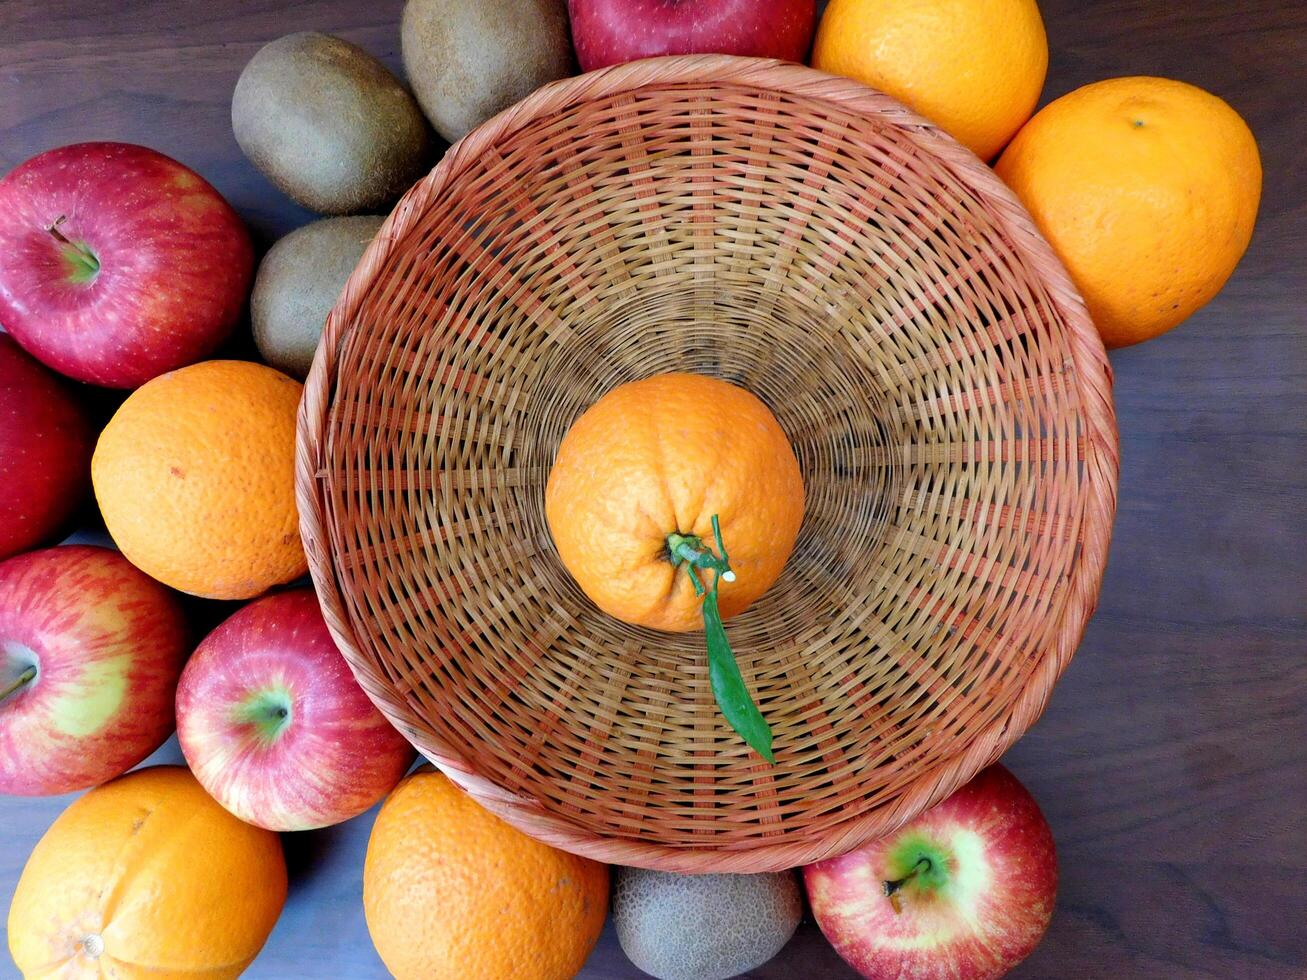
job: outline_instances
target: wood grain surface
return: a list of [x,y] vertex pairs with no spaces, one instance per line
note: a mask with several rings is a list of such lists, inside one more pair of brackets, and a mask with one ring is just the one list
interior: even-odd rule
[[[1115,539],[1099,611],[1043,719],[1005,758],[1042,803],[1058,842],[1062,874],[1058,908],[1046,941],[1012,976],[1024,978],[1307,978],[1307,358],[1307,6],[1297,0],[1186,0],[1042,0],[1052,53],[1045,102],[1094,79],[1127,74],[1161,74],[1194,82],[1221,95],[1246,117],[1259,141],[1266,173],[1261,215],[1249,253],[1222,295],[1175,332],[1147,345],[1113,354],[1123,459]],[[262,248],[314,216],[286,200],[243,158],[230,132],[229,99],[238,72],[259,45],[286,32],[313,29],[340,34],[399,68],[399,0],[153,0],[0,0],[0,172],[49,147],[89,139],[127,140],[155,147],[204,173],[244,216]],[[291,898],[268,946],[246,975],[257,978],[384,977],[363,921],[359,889],[371,813],[334,829],[285,837],[292,873]],[[0,901],[6,907],[29,850],[70,798],[0,799]],[[852,977],[808,920],[781,955],[751,977]],[[595,980],[642,976],[621,953],[610,926],[582,975]],[[198,626],[212,625],[233,607],[192,603]],[[174,740],[150,761],[179,761]],[[99,395],[99,411],[111,412],[117,396]],[[0,955],[0,977],[17,974]]]

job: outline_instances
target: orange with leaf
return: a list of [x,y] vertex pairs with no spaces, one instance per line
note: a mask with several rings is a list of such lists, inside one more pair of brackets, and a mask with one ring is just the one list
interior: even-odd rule
[[756,396],[727,382],[690,374],[667,374],[625,384],[607,393],[575,422],[562,441],[546,487],[546,517],[561,560],[585,593],[605,612],[634,625],[676,632],[705,628],[713,690],[728,722],[763,756],[771,760],[771,734],[748,693],[725,636],[723,621],[743,611],[776,581],[793,548],[803,516],[804,488],[797,460],[775,417]]

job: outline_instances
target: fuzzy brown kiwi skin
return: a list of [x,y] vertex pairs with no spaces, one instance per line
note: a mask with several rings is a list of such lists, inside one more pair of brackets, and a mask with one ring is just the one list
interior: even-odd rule
[[431,167],[435,143],[421,111],[410,92],[382,63],[362,49],[342,39],[315,32],[303,32],[276,39],[259,50],[241,72],[232,98],[232,122],[235,138],[249,159],[282,191],[307,208],[327,215],[384,210]]
[[321,219],[297,229],[276,242],[259,265],[250,302],[251,319],[255,342],[264,361],[287,374],[302,379],[307,375],[327,317],[362,254],[385,220],[382,216],[365,215]]
[[565,0],[407,0],[401,22],[401,46],[406,75],[427,117],[444,138],[453,142],[496,113],[522,99],[547,82],[574,74],[577,70],[572,48]]

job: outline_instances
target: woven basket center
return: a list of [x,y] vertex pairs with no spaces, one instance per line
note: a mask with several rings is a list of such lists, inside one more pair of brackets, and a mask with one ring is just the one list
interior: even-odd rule
[[[871,589],[883,538],[899,493],[906,442],[865,354],[846,338],[823,327],[816,312],[787,298],[741,287],[725,288],[706,283],[652,288],[578,313],[564,342],[552,345],[539,361],[538,373],[550,383],[536,390],[521,412],[521,465],[527,476],[512,497],[539,552],[550,555],[551,585],[580,606],[587,602],[558,560],[546,525],[541,490],[561,439],[579,415],[601,394],[623,383],[663,372],[684,371],[717,377],[755,392],[773,411],[796,452],[806,484],[805,520],[799,543],[780,582],[746,613],[730,621],[735,645],[789,643],[829,609],[831,593],[864,593]],[[668,667],[703,665],[703,638],[696,634],[658,634],[612,620],[607,630],[647,649],[651,657],[673,661]]]

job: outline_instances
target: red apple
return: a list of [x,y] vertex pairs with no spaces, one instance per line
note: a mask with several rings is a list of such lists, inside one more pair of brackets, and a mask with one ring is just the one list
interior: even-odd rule
[[188,648],[185,622],[175,596],[109,548],[73,545],[31,552],[0,563],[0,794],[49,795],[90,788],[124,773],[159,747],[173,730],[173,695]]
[[816,0],[569,0],[568,6],[574,45],[583,72],[652,56],[698,53],[718,53],[802,61],[809,50],[816,19]]
[[48,366],[75,379],[115,388],[135,388],[157,375],[208,357],[232,331],[248,295],[253,267],[253,249],[244,224],[217,191],[193,171],[154,150],[130,144],[100,142],[69,145],[34,156],[0,180],[0,322],[23,347]]
[[407,771],[415,752],[363,693],[331,637],[312,589],[299,589],[254,600],[221,624],[201,643],[186,666],[177,691],[178,736],[184,756],[199,781],[229,811],[249,823],[276,831],[304,830],[338,823],[363,812],[387,794]]
[[89,464],[93,443],[91,425],[68,385],[25,352],[8,336],[0,333],[0,489],[0,560],[34,547],[52,536],[70,517],[84,497],[89,483]]
[[1002,976],[1034,950],[1047,929],[1054,908],[1058,866],[1051,831],[1035,800],[1010,772],[995,764],[947,799],[891,835],[803,869],[813,914],[826,937],[853,968],[868,978],[912,977],[918,980],[985,980]]

